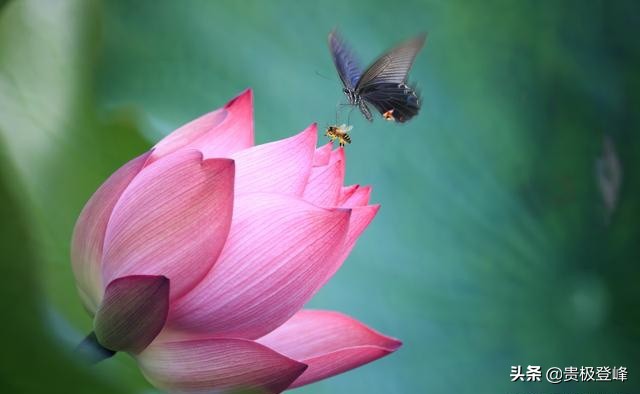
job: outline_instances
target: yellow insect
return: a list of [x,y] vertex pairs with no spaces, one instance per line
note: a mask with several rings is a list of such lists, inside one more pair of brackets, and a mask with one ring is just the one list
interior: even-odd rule
[[344,146],[351,143],[351,138],[348,133],[354,126],[348,126],[345,124],[338,126],[337,125],[333,126],[329,126],[326,131],[325,136],[329,137],[331,142],[338,140],[339,146],[343,147]]

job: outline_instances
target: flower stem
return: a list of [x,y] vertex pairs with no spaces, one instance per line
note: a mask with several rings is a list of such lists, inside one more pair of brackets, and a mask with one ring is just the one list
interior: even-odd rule
[[101,345],[98,341],[93,331],[75,348],[76,355],[77,354],[91,365],[97,364],[99,362],[109,358],[113,356],[117,352],[106,348]]

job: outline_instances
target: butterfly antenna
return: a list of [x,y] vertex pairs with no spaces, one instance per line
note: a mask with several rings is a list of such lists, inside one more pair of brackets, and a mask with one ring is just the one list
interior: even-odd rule
[[350,110],[348,115],[347,118],[347,125],[350,125],[351,124],[350,119],[350,117],[353,111],[356,107],[354,106],[352,106],[351,110]]
[[315,73],[317,73],[315,74],[323,78],[324,79],[328,80],[332,80],[332,79],[322,74],[318,71],[316,69]]
[[351,104],[338,102],[336,106],[336,124],[337,126],[338,122],[339,115],[344,107],[349,105]]

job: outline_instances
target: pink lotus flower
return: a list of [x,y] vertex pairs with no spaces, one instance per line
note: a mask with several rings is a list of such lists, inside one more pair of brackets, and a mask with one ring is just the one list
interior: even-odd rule
[[345,159],[343,149],[332,150],[331,144],[316,149],[317,132],[314,124],[294,137],[254,147],[252,94],[249,89],[220,109],[203,116],[174,131],[151,150],[121,167],[97,190],[83,210],[76,225],[72,245],[73,269],[83,304],[94,317],[95,338],[106,349],[131,352],[150,382],[161,389],[180,392],[206,392],[238,388],[259,388],[272,393],[303,385],[349,370],[395,351],[401,342],[379,334],[359,322],[337,312],[300,309],[336,272],[380,207],[368,204],[370,187],[343,186]]

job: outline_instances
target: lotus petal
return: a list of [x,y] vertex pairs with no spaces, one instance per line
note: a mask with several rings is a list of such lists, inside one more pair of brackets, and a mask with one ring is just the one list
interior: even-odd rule
[[253,115],[253,93],[248,89],[230,101],[222,108],[204,115],[179,128],[164,138],[154,147],[152,161],[183,148],[188,148],[200,150],[206,158],[221,157],[228,157],[235,152],[254,146]]
[[189,393],[220,393],[235,390],[265,390],[269,393],[278,393],[286,389],[306,369],[306,365],[284,356],[264,346],[249,340],[220,338],[209,338],[205,339],[168,342],[156,341],[137,357],[143,374],[154,386],[170,392]]
[[373,206],[356,207],[351,209],[351,215],[349,223],[349,227],[340,253],[335,261],[329,265],[330,269],[326,270],[325,274],[325,278],[322,283],[323,285],[327,283],[332,276],[334,275],[344,262],[355,245],[358,239],[371,222],[377,213],[380,207],[379,205],[371,205]]
[[171,299],[177,298],[197,284],[207,273],[219,255],[226,240],[231,220],[233,201],[234,162],[228,159],[215,159],[203,160],[200,151],[182,150],[154,162],[142,170],[125,191],[114,208],[106,234],[103,255],[103,281],[107,283],[120,276],[140,274],[151,275],[164,275],[171,280]]
[[358,185],[352,185],[348,186],[345,186],[341,188],[340,197],[339,195],[338,202],[338,206],[342,206],[360,186]]
[[236,195],[258,192],[284,193],[294,195],[301,195],[303,191],[311,170],[315,145],[317,138],[317,126],[313,124],[302,132],[292,137],[282,140],[256,146],[237,153],[230,157],[236,161]]
[[382,335],[354,319],[338,312],[314,310],[302,310],[277,329],[258,340],[258,342],[294,359],[310,366],[289,388],[298,387],[344,372],[382,357],[398,349],[402,345],[399,340]]
[[344,179],[344,161],[337,161],[325,166],[317,167],[313,167],[307,184],[303,194],[303,198],[308,201],[319,206],[328,207],[336,206],[338,201]]
[[140,171],[149,157],[149,153],[145,153],[122,166],[104,182],[87,203],[83,209],[75,225],[71,247],[71,257],[73,270],[78,288],[86,308],[93,314],[102,300],[103,288],[101,270],[101,261],[104,239],[109,219],[113,209],[121,195],[131,181]]
[[321,147],[316,149],[314,155],[313,162],[313,166],[323,166],[328,164],[331,155],[332,147],[332,143],[329,142]]
[[106,287],[104,299],[97,311],[94,321],[94,332],[99,343],[107,349],[115,351],[126,351],[136,353],[140,352],[146,348],[160,332],[164,326],[168,314],[170,282],[165,276],[153,276],[135,275],[115,279]]
[[371,192],[371,186],[360,186],[348,197],[345,200],[340,206],[345,207],[355,207],[367,205],[369,201]]
[[345,150],[343,147],[339,147],[331,152],[330,157],[329,164],[334,163],[340,161],[343,163],[346,163]]
[[335,271],[348,228],[350,210],[320,208],[298,198],[276,194],[250,194],[236,198],[232,227],[226,245],[216,264],[202,281],[191,291],[172,305],[168,325],[173,328],[194,333],[205,333],[210,335],[253,339],[260,337],[283,323],[305,304],[325,281],[328,274]]

